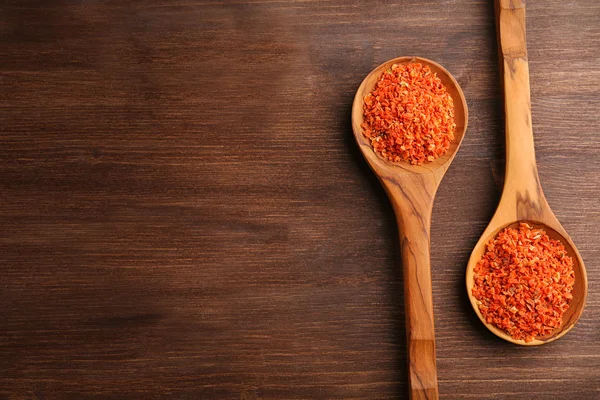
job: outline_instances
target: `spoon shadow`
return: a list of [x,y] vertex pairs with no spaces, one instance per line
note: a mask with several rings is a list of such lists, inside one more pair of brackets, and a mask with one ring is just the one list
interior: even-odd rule
[[404,304],[404,285],[402,269],[400,265],[401,256],[399,234],[394,212],[385,190],[363,156],[359,147],[353,137],[351,119],[351,106],[354,93],[348,95],[348,101],[343,103],[348,105],[344,110],[342,120],[344,124],[342,131],[344,135],[343,142],[353,160],[354,165],[358,166],[361,175],[367,182],[372,193],[370,198],[377,199],[381,208],[381,212],[385,217],[385,230],[381,234],[393,241],[387,248],[391,251],[392,262],[384,265],[387,284],[388,302],[392,308],[392,344],[396,351],[394,358],[393,371],[399,381],[395,381],[394,398],[408,398],[409,391],[407,383],[408,375],[406,360],[407,355]]

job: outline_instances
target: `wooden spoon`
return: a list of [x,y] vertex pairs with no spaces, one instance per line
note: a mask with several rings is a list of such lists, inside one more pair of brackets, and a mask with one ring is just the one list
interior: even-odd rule
[[[572,329],[582,313],[587,294],[587,277],[583,261],[573,242],[551,210],[543,193],[538,175],[535,157],[531,117],[529,75],[525,30],[525,5],[523,0],[496,0],[496,14],[498,31],[501,75],[503,79],[504,97],[506,149],[506,160],[505,181],[502,196],[495,214],[474,249],[468,263],[466,278],[467,293],[475,312],[488,329],[501,338],[520,345],[540,345],[558,339]],[[520,221],[545,230],[550,238],[560,240],[574,261],[575,281],[572,299],[568,310],[563,317],[562,326],[544,337],[539,337],[528,343],[522,340],[515,340],[505,332],[486,322],[480,312],[472,292],[474,281],[474,268],[485,252],[486,245],[504,227],[516,227]]]
[[[435,342],[429,248],[430,244],[430,223],[434,197],[440,182],[454,157],[460,145],[467,127],[468,111],[464,95],[458,84],[448,71],[436,63],[419,57],[401,57],[386,62],[375,69],[365,78],[358,89],[354,99],[352,113],[352,125],[355,138],[365,158],[385,189],[394,210],[398,225],[403,267],[410,395],[412,399],[438,399],[438,391],[435,352]],[[394,64],[403,64],[412,62],[418,62],[429,67],[439,77],[453,99],[455,108],[455,137],[447,153],[432,162],[417,166],[404,162],[392,163],[374,152],[369,140],[364,136],[361,126],[363,122],[363,104],[365,96],[372,91],[380,75]]]

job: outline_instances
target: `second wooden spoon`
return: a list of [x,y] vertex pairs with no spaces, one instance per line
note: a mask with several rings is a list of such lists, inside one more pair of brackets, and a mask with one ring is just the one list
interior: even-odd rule
[[[496,212],[474,249],[468,263],[466,277],[467,292],[472,305],[479,318],[493,333],[505,340],[521,345],[540,345],[558,339],[572,329],[582,313],[587,294],[587,277],[583,261],[573,242],[552,211],[544,195],[537,172],[532,127],[528,63],[525,32],[525,3],[521,0],[496,0],[496,12],[500,58],[500,69],[503,82],[504,96],[506,149],[506,165],[504,189]],[[537,228],[544,229],[550,238],[560,240],[574,262],[575,282],[572,301],[562,320],[562,326],[546,336],[536,338],[532,341],[515,340],[505,332],[486,322],[479,310],[476,299],[472,293],[474,282],[474,268],[485,252],[486,244],[497,235],[500,230],[506,227],[516,227],[519,222],[527,222]]]

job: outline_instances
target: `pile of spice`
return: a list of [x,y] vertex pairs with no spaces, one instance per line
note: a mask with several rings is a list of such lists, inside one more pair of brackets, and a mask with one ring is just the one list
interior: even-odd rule
[[477,300],[478,307],[485,320],[506,332],[515,339],[529,342],[536,338],[550,333],[562,325],[562,318],[569,305],[575,280],[572,258],[568,256],[564,245],[557,240],[550,239],[542,229],[535,229],[527,223],[520,223],[518,229],[507,228],[499,232],[497,236],[489,242],[485,253],[474,269],[474,285],[472,293]]
[[393,162],[406,161],[412,164],[419,165],[426,161],[433,161],[447,151],[454,136],[455,129],[453,100],[437,74],[431,72],[430,68],[419,63],[395,64],[380,76],[373,91],[364,97],[364,122],[361,127],[365,136],[370,139],[374,150],[385,158]]

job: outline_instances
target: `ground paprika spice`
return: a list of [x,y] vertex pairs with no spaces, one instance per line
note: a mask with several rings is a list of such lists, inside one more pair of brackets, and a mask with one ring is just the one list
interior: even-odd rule
[[562,318],[569,306],[575,281],[573,261],[560,241],[549,238],[544,230],[534,228],[527,223],[521,222],[517,229],[507,228],[500,231],[497,236],[488,243],[485,253],[474,269],[474,285],[472,293],[476,299],[480,312],[487,322],[506,332],[515,339],[529,342],[536,338],[550,333],[562,325]]
[[394,162],[406,161],[415,165],[433,161],[447,151],[454,136],[456,125],[454,121],[454,106],[452,98],[438,76],[430,70],[429,66],[418,63],[395,64],[380,76],[375,87],[364,99],[363,113],[364,121],[362,125],[363,133],[369,139],[375,151],[388,160]]

